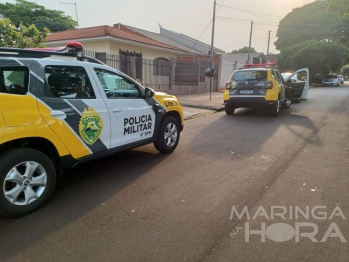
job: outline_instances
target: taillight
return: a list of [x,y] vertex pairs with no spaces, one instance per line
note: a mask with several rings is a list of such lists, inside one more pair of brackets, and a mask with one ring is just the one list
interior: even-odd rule
[[265,88],[268,89],[272,89],[273,87],[273,82],[271,81],[267,81],[265,85]]
[[231,88],[230,83],[226,83],[226,89],[230,89]]

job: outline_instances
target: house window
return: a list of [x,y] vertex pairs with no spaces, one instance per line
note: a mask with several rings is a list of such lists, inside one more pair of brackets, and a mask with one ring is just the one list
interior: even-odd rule
[[170,64],[168,59],[164,58],[155,58],[157,59],[153,60],[153,75],[156,76],[169,76],[170,68]]

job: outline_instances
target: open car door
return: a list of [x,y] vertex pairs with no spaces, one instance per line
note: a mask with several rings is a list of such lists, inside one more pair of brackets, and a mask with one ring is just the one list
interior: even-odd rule
[[289,76],[285,79],[286,85],[292,87],[291,89],[287,88],[286,87],[285,94],[287,99],[294,100],[306,100],[308,96],[308,92],[310,84],[309,73],[309,69],[307,68],[303,68],[294,72]]

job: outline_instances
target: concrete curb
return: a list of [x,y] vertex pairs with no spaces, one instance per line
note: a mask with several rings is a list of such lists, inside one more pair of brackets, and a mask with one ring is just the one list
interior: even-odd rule
[[218,106],[211,106],[199,105],[183,103],[179,103],[182,105],[180,106],[189,107],[203,109],[212,110],[218,112],[224,111],[224,105]]
[[191,120],[197,118],[213,114],[214,113],[216,112],[208,112],[206,113],[200,113],[190,116],[184,118],[185,121]]

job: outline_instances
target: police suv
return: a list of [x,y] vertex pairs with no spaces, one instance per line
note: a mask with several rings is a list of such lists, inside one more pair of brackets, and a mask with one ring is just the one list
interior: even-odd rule
[[[267,108],[272,116],[278,116],[280,111],[280,107],[289,108],[293,101],[306,100],[309,87],[309,68],[303,68],[289,74],[286,79],[284,79],[277,68],[277,64],[275,63],[255,64],[247,64],[243,67],[233,72],[227,81],[224,96],[225,112],[228,114],[233,114],[236,108]],[[299,74],[303,76],[305,80],[297,81],[292,81],[293,78]]]
[[24,215],[38,209],[50,198],[56,184],[56,174],[82,163],[128,149],[152,143],[159,152],[170,153],[177,147],[184,122],[183,110],[176,97],[144,87],[123,73],[110,67],[95,59],[83,55],[83,46],[76,42],[70,42],[63,48],[53,50],[43,49],[36,50],[9,48],[0,48],[0,215],[11,217]]

